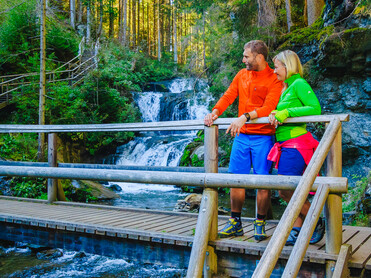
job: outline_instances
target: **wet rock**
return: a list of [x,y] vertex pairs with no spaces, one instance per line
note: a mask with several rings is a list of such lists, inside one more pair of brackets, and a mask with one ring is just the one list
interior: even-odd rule
[[190,212],[194,211],[197,212],[199,208],[201,202],[202,196],[201,194],[197,194],[193,193],[189,195],[183,200],[178,200],[176,205],[175,206],[174,211],[183,212]]
[[73,183],[74,187],[85,189],[89,189],[92,195],[100,200],[103,200],[120,198],[120,196],[111,190],[105,187],[99,183],[97,182],[85,180],[78,180]]
[[11,178],[3,176],[1,177],[0,178],[0,195],[11,196],[12,194],[11,188],[10,186]]
[[78,252],[74,255],[74,259],[79,258],[83,258],[87,256],[84,252]]
[[108,187],[113,191],[118,192],[122,191],[122,189],[119,185],[115,184],[112,184]]
[[324,17],[323,15],[324,22],[324,26],[327,26],[333,24],[342,20],[349,16],[352,12],[358,0],[326,0],[325,2]]
[[61,250],[57,249],[50,249],[48,250],[42,251],[37,253],[36,255],[38,259],[43,260],[50,260],[63,256],[63,252]]
[[24,248],[28,248],[30,249],[32,253],[38,253],[44,251],[53,249],[50,247],[44,246],[33,244],[22,244],[22,246],[18,246],[17,244],[17,247]]

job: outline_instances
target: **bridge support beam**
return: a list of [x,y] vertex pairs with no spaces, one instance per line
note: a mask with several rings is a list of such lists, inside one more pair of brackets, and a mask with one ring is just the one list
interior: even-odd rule
[[[333,254],[339,254],[342,242],[342,199],[341,194],[329,194],[327,201],[325,205],[326,229],[326,252]],[[326,176],[333,177],[342,177],[342,143],[341,134],[342,130],[340,125],[340,127],[328,154],[326,162]],[[334,271],[335,265],[335,261],[327,261],[326,264],[326,277],[332,277]]]
[[[48,135],[48,163],[49,167],[57,167],[57,137],[56,133],[51,133],[49,134]],[[58,180],[56,179],[48,179],[47,183],[47,187],[48,201],[50,203],[55,202],[57,198]]]
[[[218,216],[217,218],[218,196],[217,189],[205,188],[203,194],[198,217],[191,253],[187,274],[187,278],[195,278],[202,277],[202,272],[205,277],[211,277],[217,273],[217,259],[214,247],[208,245],[208,241],[217,239]],[[204,160],[205,172],[217,173],[218,169],[218,127],[214,125],[210,127],[205,127],[205,134],[204,139],[205,153]]]

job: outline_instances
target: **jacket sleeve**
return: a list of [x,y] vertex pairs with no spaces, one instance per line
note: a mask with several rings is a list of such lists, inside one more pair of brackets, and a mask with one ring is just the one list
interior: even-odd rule
[[212,110],[217,109],[218,109],[220,113],[219,117],[228,107],[228,106],[232,104],[239,94],[238,85],[241,75],[242,71],[240,71],[235,77],[227,90],[219,100],[213,108]]
[[317,98],[310,85],[304,80],[298,80],[298,81],[291,85],[294,85],[294,91],[299,99],[303,105],[303,106],[300,107],[288,108],[287,109],[289,113],[290,117],[296,117],[312,115],[320,115],[321,113],[321,109],[320,104]]
[[256,109],[256,110],[258,117],[267,117],[276,107],[279,101],[280,96],[283,88],[282,82],[276,79],[272,84],[269,89],[269,91],[264,101],[263,106]]

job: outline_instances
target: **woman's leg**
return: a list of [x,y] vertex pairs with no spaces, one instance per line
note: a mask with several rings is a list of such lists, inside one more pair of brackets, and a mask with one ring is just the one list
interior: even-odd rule
[[[298,217],[295,221],[294,223],[294,227],[302,227],[303,223],[308,212],[310,207],[310,203],[307,198],[302,208]],[[279,190],[279,194],[282,199],[288,203],[289,203],[293,194],[293,191],[287,190]]]

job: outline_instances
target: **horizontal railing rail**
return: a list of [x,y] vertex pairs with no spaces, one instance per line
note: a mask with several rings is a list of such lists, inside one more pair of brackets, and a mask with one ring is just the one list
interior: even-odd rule
[[[152,122],[130,123],[98,124],[66,125],[20,125],[10,124],[0,125],[0,133],[47,133],[70,132],[108,132],[131,131],[171,131],[204,129],[204,120],[185,120],[183,121],[174,121]],[[336,116],[341,121],[349,121],[349,114],[338,114],[336,115],[328,115],[310,116],[290,118],[286,119],[284,123],[308,123],[321,122],[328,123]],[[219,126],[219,129],[227,129],[230,124],[236,119],[234,118],[219,118],[213,123]],[[268,123],[268,117],[253,120],[246,124],[255,124]]]
[[[5,166],[0,167],[0,176],[40,177],[47,178],[94,180],[103,181],[128,182],[155,184],[180,185],[195,186],[207,188],[216,188],[220,187],[233,188],[262,189],[287,190],[294,190],[299,182],[301,177],[297,176],[275,176],[273,180],[271,175],[253,175],[210,173],[189,173],[185,172],[180,175],[175,172],[163,172],[149,171],[127,170],[93,169],[70,168],[50,167]],[[333,193],[347,193],[347,179],[340,177],[317,177],[311,189],[315,192],[320,185],[327,185]]]

